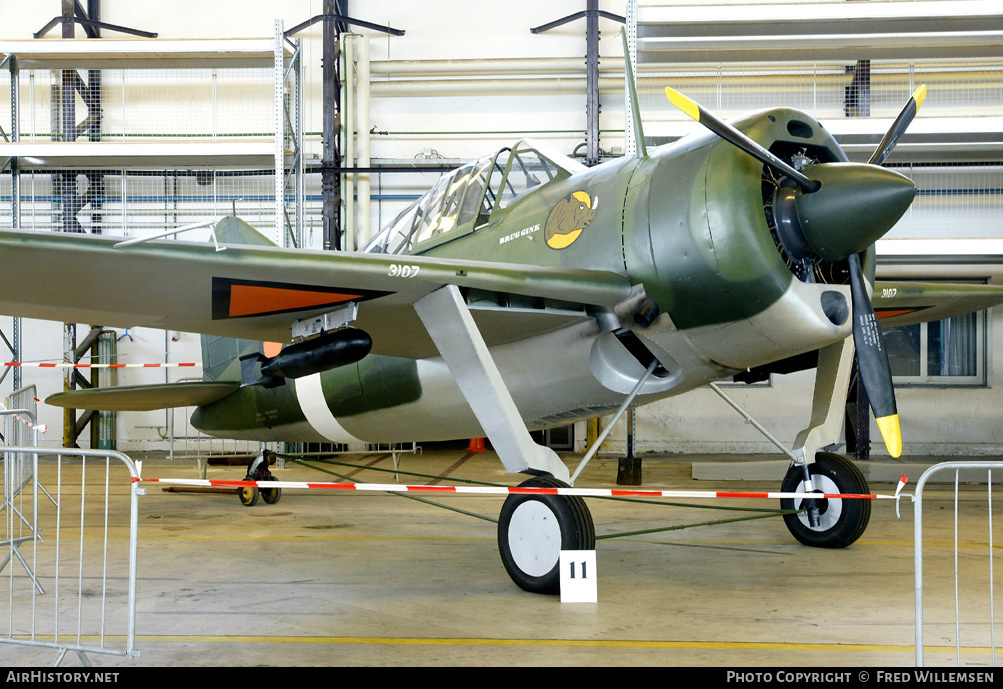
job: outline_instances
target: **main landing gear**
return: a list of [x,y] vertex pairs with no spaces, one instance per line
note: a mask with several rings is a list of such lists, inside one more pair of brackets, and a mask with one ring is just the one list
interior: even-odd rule
[[827,452],[816,452],[814,463],[807,466],[811,479],[812,491],[806,491],[804,466],[795,464],[790,467],[782,483],[782,492],[805,493],[805,498],[781,499],[781,509],[802,511],[784,516],[785,523],[793,536],[804,545],[826,548],[843,548],[855,542],[865,531],[871,515],[871,501],[866,499],[813,499],[809,497],[813,493],[867,494],[868,490],[867,482],[860,470],[848,459],[840,455]]
[[[535,593],[556,594],[560,592],[559,556],[561,550],[593,550],[595,546],[595,532],[593,520],[583,498],[576,496],[562,496],[550,494],[516,494],[508,497],[503,504],[498,523],[498,543],[502,562],[513,581],[524,590]],[[536,477],[520,483],[520,487],[568,487],[561,481],[548,477]]]
[[[274,504],[278,502],[281,496],[281,488],[240,487],[237,492],[241,502],[244,506],[252,506],[256,504],[259,496],[268,504]],[[243,480],[248,481],[277,481],[269,469],[269,454],[267,450],[262,448],[261,452],[248,468],[247,474]]]
[[810,425],[797,435],[793,450],[788,450],[717,386],[711,383],[710,387],[793,461],[782,483],[782,493],[805,493],[805,498],[783,499],[780,505],[783,510],[799,510],[784,517],[788,529],[800,543],[813,547],[842,548],[854,543],[865,531],[871,515],[871,501],[867,499],[838,499],[810,498],[811,493],[867,494],[869,490],[863,474],[848,458],[821,449],[837,444],[841,429],[854,353],[853,340],[849,337],[843,341],[819,349]]

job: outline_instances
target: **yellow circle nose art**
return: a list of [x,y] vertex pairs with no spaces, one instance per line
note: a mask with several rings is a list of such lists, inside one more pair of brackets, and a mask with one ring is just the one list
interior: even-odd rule
[[545,226],[545,240],[548,246],[554,249],[564,249],[576,241],[583,231],[591,222],[595,216],[596,206],[595,200],[586,191],[577,191],[570,194],[555,205],[549,214]]

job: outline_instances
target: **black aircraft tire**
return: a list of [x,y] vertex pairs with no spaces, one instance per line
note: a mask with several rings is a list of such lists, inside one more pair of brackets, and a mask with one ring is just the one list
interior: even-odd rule
[[240,500],[243,505],[249,507],[256,504],[259,496],[259,492],[258,487],[238,487],[238,495]]
[[[274,504],[278,502],[281,497],[281,488],[260,488],[259,493],[266,504]],[[275,477],[269,473],[269,475],[263,480],[270,481],[276,481]]]
[[[498,544],[502,561],[508,574],[519,587],[533,593],[556,594],[560,592],[559,556],[561,550],[591,550],[595,548],[594,522],[584,500],[578,496],[538,495],[510,495],[502,505],[498,525]],[[535,477],[522,483],[519,487],[568,487],[564,482],[548,477]]]
[[[819,525],[811,527],[806,512],[784,515],[785,523],[794,537],[804,545],[825,548],[841,548],[849,546],[864,533],[871,515],[871,501],[867,499],[834,499],[820,501]],[[851,461],[841,455],[819,451],[809,469],[817,493],[867,494],[869,490],[865,477]],[[782,492],[803,492],[803,470],[801,466],[794,465],[788,471],[782,483]],[[781,509],[788,510],[799,509],[803,500],[781,499]]]

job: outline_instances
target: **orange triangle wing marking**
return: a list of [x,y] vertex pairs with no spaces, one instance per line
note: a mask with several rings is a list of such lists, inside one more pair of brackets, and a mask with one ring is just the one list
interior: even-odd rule
[[263,286],[232,284],[231,289],[229,307],[229,317],[236,317],[270,313],[332,305],[359,298],[364,295]]
[[892,309],[877,309],[875,314],[878,319],[888,318],[902,315],[914,312],[919,309],[911,308],[901,309],[896,310]]

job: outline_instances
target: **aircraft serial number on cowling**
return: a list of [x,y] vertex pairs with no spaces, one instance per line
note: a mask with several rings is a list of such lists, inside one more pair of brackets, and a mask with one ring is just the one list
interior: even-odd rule
[[388,276],[392,277],[411,278],[416,277],[419,272],[420,267],[416,265],[400,264],[390,264],[388,271]]

